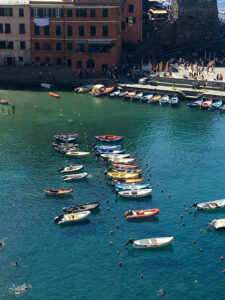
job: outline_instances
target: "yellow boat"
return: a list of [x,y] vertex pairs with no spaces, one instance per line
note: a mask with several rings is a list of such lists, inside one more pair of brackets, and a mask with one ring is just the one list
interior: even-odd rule
[[131,178],[129,179],[113,179],[114,182],[119,183],[128,183],[126,184],[135,183],[139,183],[145,180],[143,179],[145,178]]
[[140,173],[139,175],[139,173],[134,173],[118,172],[109,172],[107,173],[108,177],[115,179],[119,179],[120,178],[124,179],[135,178],[139,178]]
[[51,195],[55,196],[58,195],[56,196],[61,195],[67,195],[71,193],[72,193],[73,189],[46,189],[45,192],[46,195]]

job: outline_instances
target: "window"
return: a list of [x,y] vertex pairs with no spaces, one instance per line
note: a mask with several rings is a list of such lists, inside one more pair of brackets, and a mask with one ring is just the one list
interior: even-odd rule
[[108,9],[103,9],[102,12],[102,16],[104,17],[108,17]]
[[134,11],[134,5],[133,4],[129,4],[128,8],[128,12],[131,13],[135,12]]
[[104,36],[108,36],[108,25],[103,25],[102,30],[102,35]]
[[96,13],[95,9],[90,9],[90,17],[96,17]]
[[56,58],[56,63],[57,65],[61,65],[61,58]]
[[38,62],[40,62],[40,57],[35,57],[35,61]]
[[121,26],[121,30],[125,30],[125,23],[126,25],[125,21],[122,21]]
[[0,49],[6,49],[6,42],[4,41],[0,41]]
[[14,46],[12,40],[10,43],[9,41],[6,48],[9,49],[14,49]]
[[94,60],[90,59],[87,61],[86,68],[94,68],[95,67],[95,63]]
[[3,24],[1,22],[0,27],[0,33],[3,33]]
[[67,17],[72,17],[72,9],[67,9]]
[[20,56],[19,58],[19,62],[21,62],[22,63],[23,61],[23,57]]
[[83,61],[79,60],[77,62],[77,67],[78,69],[82,69],[82,62]]
[[[51,14],[51,10],[46,8],[44,8],[43,11],[43,17],[49,17]],[[50,13],[49,14],[49,12],[50,12]]]
[[46,51],[50,51],[51,50],[51,46],[49,42],[45,42],[44,45],[44,50]]
[[87,15],[87,10],[85,9],[77,9],[76,12],[76,17],[86,17]]
[[34,17],[38,17],[38,10],[39,9],[35,8],[32,10],[32,14]]
[[21,41],[20,44],[20,49],[23,50],[26,48],[25,45],[25,41]]
[[50,32],[49,25],[48,26],[44,26],[44,32],[45,36],[49,36]]
[[56,43],[56,49],[57,51],[61,51],[62,49],[62,44],[60,43]]
[[56,36],[61,36],[61,26],[57,25],[56,28]]
[[25,24],[21,23],[23,24],[19,24],[19,34],[24,34],[25,32]]
[[45,9],[39,8],[33,8],[35,9],[31,9],[31,16],[38,17],[50,17],[51,15],[51,9],[43,8]]
[[72,36],[73,35],[72,30],[72,26],[67,26],[67,34],[68,36]]
[[38,26],[34,25],[34,35],[39,35],[40,33],[40,28]]
[[67,50],[69,51],[73,51],[73,47],[72,43],[67,43]]
[[84,36],[84,26],[79,26],[79,36]]
[[40,50],[40,43],[39,42],[35,42],[34,48],[36,49],[34,50]]
[[53,17],[60,18],[64,16],[64,10],[62,9],[54,9],[53,12]]
[[96,26],[91,26],[90,29],[90,35],[92,36],[96,36]]
[[8,33],[6,34],[11,33],[11,29],[10,24],[7,24],[6,22],[5,27],[5,33]]
[[13,12],[12,8],[4,8],[0,7],[0,16],[13,16]]
[[72,66],[72,60],[71,59],[67,59],[67,66],[70,67]]
[[24,9],[23,8],[19,8],[19,17],[24,17]]

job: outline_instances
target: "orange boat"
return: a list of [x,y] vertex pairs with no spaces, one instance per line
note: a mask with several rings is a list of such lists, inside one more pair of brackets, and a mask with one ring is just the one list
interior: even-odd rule
[[114,182],[119,183],[139,183],[143,181],[145,179],[143,178],[135,178],[125,179],[119,178],[121,179],[113,179]]
[[58,94],[51,92],[48,93],[48,94],[53,97],[59,98],[60,96]]
[[161,211],[157,208],[153,208],[155,209],[138,210],[137,211],[131,210],[125,212],[125,216],[127,220],[131,219],[144,218],[148,218],[154,216],[160,212]]

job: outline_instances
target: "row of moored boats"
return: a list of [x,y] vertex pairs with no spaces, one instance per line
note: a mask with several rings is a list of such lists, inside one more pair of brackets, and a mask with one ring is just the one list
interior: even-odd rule
[[211,111],[219,110],[223,112],[225,112],[225,106],[222,101],[223,100],[215,100],[214,102],[212,98],[208,98],[206,99],[198,99],[193,101],[189,103],[188,102],[188,107],[192,108],[197,107],[199,107],[201,109],[207,109]]

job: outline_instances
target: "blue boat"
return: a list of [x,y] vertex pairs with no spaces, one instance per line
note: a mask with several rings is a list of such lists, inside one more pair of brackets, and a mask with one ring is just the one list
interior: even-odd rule
[[100,149],[107,150],[108,149],[117,150],[121,148],[121,145],[97,145],[96,147],[97,151],[98,149],[102,150]]
[[97,149],[97,152],[103,154],[121,154],[125,153],[125,150],[115,149],[116,150],[112,149]]
[[113,172],[117,172],[121,173],[125,172],[126,173],[141,173],[142,171],[142,169],[132,169],[126,170],[128,169],[123,169],[113,168],[113,170],[112,168]]
[[189,103],[188,106],[189,107],[191,108],[196,107],[200,107],[203,101],[203,99],[199,99],[195,100]]
[[218,110],[222,105],[222,100],[219,100],[213,103],[212,104],[208,109],[211,111]]
[[150,188],[150,185],[148,184],[134,184],[136,183],[131,184],[127,184],[119,183],[121,184],[116,184],[115,187],[115,191],[120,191],[129,190],[136,189],[134,190],[146,189]]

